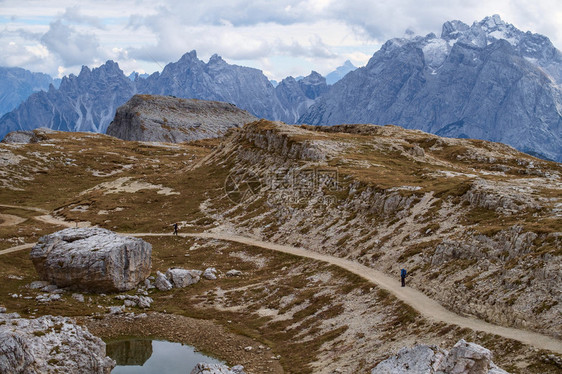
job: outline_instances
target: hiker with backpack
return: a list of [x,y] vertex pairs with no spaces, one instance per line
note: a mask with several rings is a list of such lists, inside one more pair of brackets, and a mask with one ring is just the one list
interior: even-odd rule
[[407,273],[406,269],[401,269],[400,275],[401,277],[401,286],[404,287],[405,287],[405,281],[407,274]]
[[178,233],[178,224],[176,223],[175,222],[173,226],[174,228],[174,235],[176,235],[177,237]]

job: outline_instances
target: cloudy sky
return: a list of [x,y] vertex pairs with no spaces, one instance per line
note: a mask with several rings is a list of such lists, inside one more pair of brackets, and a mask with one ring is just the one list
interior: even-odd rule
[[118,0],[80,0],[0,0],[0,66],[17,66],[58,76],[79,72],[81,65],[98,66],[109,59],[117,61],[126,74],[135,71],[151,73],[162,68],[166,63],[177,60],[188,51],[197,50],[199,58],[206,60],[215,52],[229,62],[259,68],[271,79],[280,79],[289,75],[306,75],[313,69],[324,75],[349,59],[357,66],[363,66],[388,38],[403,36],[408,28],[417,34],[440,33],[442,23],[448,20],[459,19],[469,24],[488,15],[500,14],[504,20],[525,31],[529,30],[548,36],[557,48],[562,49],[562,1],[558,0],[276,0]]

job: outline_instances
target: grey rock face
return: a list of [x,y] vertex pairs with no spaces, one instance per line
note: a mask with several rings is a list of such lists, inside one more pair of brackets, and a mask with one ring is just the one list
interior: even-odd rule
[[106,344],[100,339],[90,334],[87,330],[75,324],[72,319],[64,317],[45,316],[35,319],[24,319],[15,314],[0,314],[0,333],[0,373],[32,374],[56,372],[109,374],[116,363],[106,356]]
[[124,291],[132,289],[147,278],[150,273],[152,246],[141,239],[122,236],[116,234],[108,230],[99,228],[69,228],[40,238],[37,244],[33,247],[30,256],[41,279],[48,281],[62,287],[97,292],[103,292]]
[[190,374],[245,374],[244,367],[240,365],[237,365],[232,368],[226,365],[221,364],[203,363],[198,363],[195,367]]
[[227,103],[189,99],[182,99],[164,96],[142,95],[135,95],[125,104],[118,108],[114,119],[107,129],[107,134],[124,140],[143,141],[179,142],[218,137],[225,133],[229,128],[242,126],[246,123],[257,120],[257,118],[231,104]]
[[434,34],[408,39],[391,39],[374,55],[366,66],[349,73],[324,95],[300,118],[299,122],[317,125],[333,125],[343,123],[362,123],[391,124],[422,130],[444,136],[476,138],[506,143],[526,152],[558,161],[562,160],[562,62],[562,55],[545,36],[522,32],[495,15],[469,26],[457,21],[445,23],[441,37]]
[[0,67],[0,116],[14,109],[31,95],[35,92],[48,90],[50,85],[53,84],[58,86],[59,80],[55,80],[49,75],[41,73],[34,73],[24,69],[15,67]]
[[281,112],[276,111],[269,115],[269,118],[279,119],[290,124],[297,123],[298,119],[302,116],[315,101],[320,96],[327,92],[328,88],[325,78],[313,70],[310,75],[298,81],[294,78],[290,77],[283,79],[275,89],[276,97],[282,108]]
[[371,374],[509,374],[496,366],[492,361],[492,354],[488,349],[473,343],[468,343],[462,339],[448,352],[435,346],[419,345],[414,347],[401,349],[398,354],[387,359],[378,364],[371,372]]
[[92,70],[84,66],[78,76],[73,75],[63,78],[59,88],[52,86],[46,91],[40,91],[29,96],[25,102],[16,109],[4,115],[0,120],[0,139],[10,132],[18,130],[29,130],[39,127],[46,127],[54,130],[69,131],[81,131],[104,132],[115,114],[116,108],[126,102],[135,92],[135,84],[126,77],[115,62],[109,61],[103,65]]

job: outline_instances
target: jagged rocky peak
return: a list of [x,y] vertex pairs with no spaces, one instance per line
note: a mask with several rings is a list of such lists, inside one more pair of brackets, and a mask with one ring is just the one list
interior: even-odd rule
[[348,73],[356,69],[357,68],[350,60],[346,60],[343,65],[336,68],[336,70],[326,75],[326,83],[329,85],[335,84],[336,82],[340,80]]
[[434,34],[389,40],[375,53],[366,66],[348,75],[315,101],[300,118],[298,122],[319,125],[354,123],[394,124],[409,128],[414,128],[444,136],[481,139],[502,142],[539,157],[558,161],[562,160],[562,139],[559,129],[562,124],[562,94],[560,83],[562,79],[562,55],[546,37],[519,30],[497,16],[490,16],[469,26],[460,21],[445,22],[440,38]]
[[228,129],[241,126],[249,122],[256,121],[256,117],[230,103],[192,99],[185,99],[168,96],[148,95],[134,95],[128,102],[118,108],[114,119],[108,128],[107,134],[126,140],[142,141],[181,142],[217,137],[225,133]]
[[448,21],[443,24],[442,29],[441,38],[447,40],[451,40],[458,39],[459,36],[470,28],[469,26],[461,21],[457,20]]

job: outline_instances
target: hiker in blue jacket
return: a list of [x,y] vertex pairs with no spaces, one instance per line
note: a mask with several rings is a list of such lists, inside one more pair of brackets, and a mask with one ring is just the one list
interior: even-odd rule
[[406,269],[401,269],[400,275],[401,277],[401,286],[404,287],[405,287],[405,279],[407,275],[407,273]]

